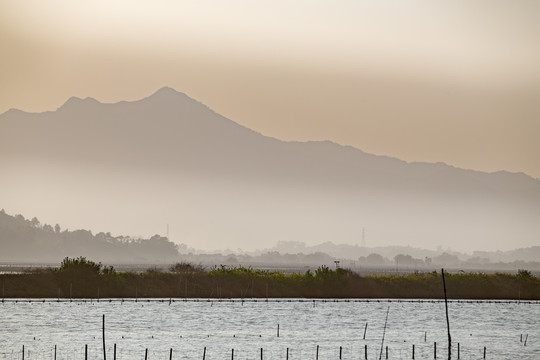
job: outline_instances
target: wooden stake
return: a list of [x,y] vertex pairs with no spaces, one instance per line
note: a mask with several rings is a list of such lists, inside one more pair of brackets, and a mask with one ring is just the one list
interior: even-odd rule
[[379,360],[383,359],[382,358],[383,346],[384,346],[385,330],[386,330],[388,315],[390,306],[389,308],[388,306],[386,317],[384,326],[383,331],[383,335],[381,345]]
[[102,329],[103,348],[103,352],[104,360],[106,360],[106,351],[105,334],[105,314],[103,314]]
[[448,359],[451,360],[451,338],[449,320],[448,309],[448,305],[446,288],[444,272],[444,269],[441,269],[442,275],[445,302],[446,318],[447,323],[448,343]]

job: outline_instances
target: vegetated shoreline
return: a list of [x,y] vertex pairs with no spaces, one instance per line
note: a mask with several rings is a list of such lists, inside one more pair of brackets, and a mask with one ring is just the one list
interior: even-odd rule
[[[287,274],[242,267],[215,267],[208,270],[199,265],[187,263],[176,263],[165,272],[152,268],[140,273],[128,272],[121,273],[112,268],[80,257],[76,258],[65,258],[58,269],[39,269],[17,274],[0,274],[0,281],[2,285],[2,298],[58,298],[81,299],[114,298],[310,298],[338,298],[443,299],[441,272],[419,273],[404,275],[362,276],[347,269],[340,268],[335,270],[322,266],[313,272]],[[448,299],[524,300],[540,300],[540,278],[534,277],[528,270],[520,270],[517,275],[501,273],[492,274],[472,273],[445,274]]]

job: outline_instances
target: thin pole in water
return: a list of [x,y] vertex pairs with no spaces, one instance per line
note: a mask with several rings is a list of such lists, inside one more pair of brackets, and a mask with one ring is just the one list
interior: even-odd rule
[[342,358],[342,346],[340,346],[339,351],[339,359],[341,360]]
[[172,360],[173,349],[171,347],[170,351],[170,355],[169,360]]
[[263,348],[260,348],[260,360],[263,360]]
[[24,360],[24,356],[25,352],[24,345],[22,347],[22,360]]
[[206,347],[204,347],[203,352],[203,360],[205,360],[206,352]]
[[54,360],[56,360],[57,350],[57,345],[55,345],[54,350]]
[[289,358],[289,348],[286,348],[286,360],[290,359]]
[[383,335],[381,345],[379,360],[383,359],[382,358],[383,346],[384,346],[385,330],[386,330],[388,315],[390,306],[389,308],[388,306],[386,317],[383,331]]
[[317,345],[316,350],[316,360],[318,360],[319,350],[319,345]]
[[85,360],[89,359],[88,358],[88,346],[89,345],[85,344]]
[[365,340],[366,336],[367,326],[368,328],[368,323],[366,322],[363,336],[363,340]]
[[116,360],[116,342],[114,345],[113,358],[113,360]]
[[525,341],[524,340],[524,345],[525,347],[527,342],[528,336],[528,334],[526,334]]
[[233,347],[231,354],[231,360],[234,360],[234,349]]
[[437,357],[437,349],[436,342],[434,342],[434,359],[438,358]]
[[279,337],[279,328],[280,330],[279,326],[279,322],[277,325],[277,337]]
[[148,348],[146,348],[145,351],[145,360],[147,360],[148,354]]
[[106,351],[105,334],[105,314],[103,314],[102,321],[102,332],[103,348],[103,352],[104,360],[106,360]]
[[457,356],[458,360],[460,359],[460,344],[458,341],[458,355]]
[[486,359],[486,347],[484,347],[483,358]]
[[413,343],[412,348],[412,359],[414,360],[415,358],[415,346]]
[[367,343],[365,346],[365,359],[367,360],[368,358]]
[[446,288],[444,272],[444,271],[443,267],[441,270],[443,283],[444,295],[445,301],[446,319],[447,323],[448,343],[448,359],[450,360],[451,358],[451,338],[449,320],[448,309],[448,305]]

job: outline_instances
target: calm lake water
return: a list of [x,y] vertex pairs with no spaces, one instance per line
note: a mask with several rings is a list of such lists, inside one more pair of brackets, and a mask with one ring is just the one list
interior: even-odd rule
[[[117,345],[117,360],[143,359],[148,348],[148,360],[169,359],[169,350],[173,347],[173,359],[202,359],[205,346],[207,360],[229,360],[234,348],[234,360],[260,359],[260,347],[265,359],[285,360],[288,347],[290,360],[315,360],[317,344],[319,346],[319,360],[339,359],[339,348],[342,347],[342,359],[364,359],[364,346],[368,345],[368,359],[379,359],[386,313],[389,309],[384,345],[388,347],[389,359],[412,359],[412,344],[415,344],[415,359],[434,359],[434,342],[437,342],[437,359],[447,358],[447,335],[444,303],[388,302],[331,302],[294,301],[223,302],[202,300],[198,302],[170,301],[159,302],[140,299],[136,302],[125,302],[35,302],[22,301],[0,303],[0,359],[22,359],[22,346],[25,345],[25,359],[54,359],[54,346],[57,345],[57,359],[84,359],[85,345],[88,345],[88,359],[103,359],[102,328],[102,315],[106,315],[106,341],[107,359],[113,359],[113,346]],[[487,359],[540,359],[540,303],[461,303],[453,302],[448,305],[453,346],[453,359],[457,359],[457,345],[459,341],[461,359],[482,359],[484,346],[487,350]],[[368,324],[365,341],[363,337],[366,323]]]

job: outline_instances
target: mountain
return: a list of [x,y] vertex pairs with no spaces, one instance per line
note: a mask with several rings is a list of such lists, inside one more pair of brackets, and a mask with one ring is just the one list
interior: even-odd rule
[[405,245],[428,248],[443,247],[462,251],[508,249],[540,244],[540,181],[521,173],[498,172],[487,173],[457,168],[440,163],[409,163],[393,158],[368,154],[358,149],[329,142],[286,142],[267,137],[227,119],[186,95],[169,88],[162,88],[151,96],[138,101],[104,104],[92,99],[71,98],[55,111],[34,114],[12,109],[0,116],[0,205],[12,213],[36,214],[45,223],[62,223],[74,228],[107,229],[115,233],[148,236],[165,232],[169,223],[171,240],[201,249],[241,247],[247,249],[268,247],[278,241],[301,241],[312,244],[330,241],[353,244],[361,244],[363,228],[368,246]]

